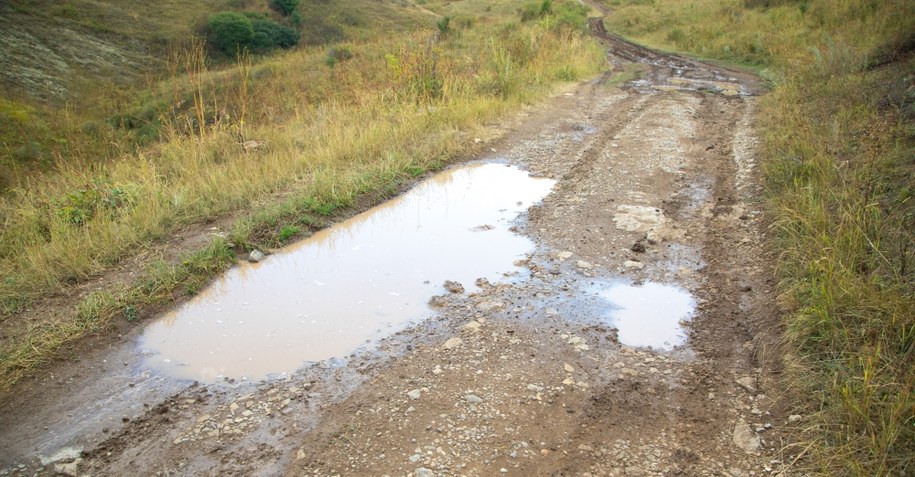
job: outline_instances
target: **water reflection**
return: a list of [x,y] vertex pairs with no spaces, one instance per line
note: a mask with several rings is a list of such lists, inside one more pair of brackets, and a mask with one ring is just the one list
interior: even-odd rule
[[192,300],[147,328],[141,342],[148,365],[177,378],[208,380],[221,376],[257,379],[270,374],[293,371],[303,363],[345,355],[366,342],[394,332],[429,313],[427,302],[432,295],[442,293],[441,284],[446,279],[461,281],[470,292],[478,276],[494,282],[513,269],[513,262],[533,249],[531,240],[508,231],[514,218],[548,193],[555,181],[533,178],[517,168],[494,164],[474,164],[438,174],[402,196],[293,245],[257,264],[239,264]]
[[611,303],[613,308],[609,316],[614,325],[618,330],[618,338],[621,344],[634,347],[650,347],[658,349],[671,349],[686,342],[685,331],[681,324],[681,320],[688,320],[692,317],[695,307],[695,301],[689,292],[676,286],[654,283],[647,283],[643,285],[616,284],[599,294]]

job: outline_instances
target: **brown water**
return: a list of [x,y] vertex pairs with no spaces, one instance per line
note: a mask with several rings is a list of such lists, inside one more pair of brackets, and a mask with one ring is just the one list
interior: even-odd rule
[[256,379],[293,371],[306,362],[345,356],[362,345],[402,329],[412,321],[429,315],[428,298],[445,292],[441,285],[446,279],[459,281],[470,291],[479,276],[494,282],[516,269],[512,263],[533,250],[532,241],[508,230],[519,214],[548,194],[555,181],[535,178],[516,168],[495,164],[473,164],[438,174],[401,196],[280,251],[255,264],[241,263],[189,302],[146,328],[141,340],[146,365],[162,373],[179,378],[206,381],[221,377]]
[[656,283],[647,283],[643,285],[616,284],[599,294],[611,303],[613,308],[610,314],[611,323],[618,329],[618,338],[621,344],[633,347],[649,347],[657,349],[669,350],[686,342],[686,334],[681,322],[691,320],[696,304],[692,296],[688,291],[675,286]]

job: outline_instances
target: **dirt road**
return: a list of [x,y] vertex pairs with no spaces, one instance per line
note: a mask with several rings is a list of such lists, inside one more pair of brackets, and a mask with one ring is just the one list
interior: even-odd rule
[[[613,70],[495,128],[490,152],[476,159],[501,161],[558,181],[551,194],[517,221],[517,231],[535,241],[537,250],[517,266],[529,272],[524,278],[498,283],[480,282],[479,293],[442,293],[431,319],[383,340],[379,346],[302,369],[286,379],[257,383],[179,384],[131,373],[128,356],[104,349],[46,385],[54,399],[22,397],[3,409],[3,464],[11,475],[366,475],[626,475],[768,475],[780,472],[786,458],[778,454],[789,419],[778,410],[778,323],[770,258],[762,242],[753,95],[759,92],[752,78],[639,48],[608,35],[596,22],[591,28],[606,41]],[[683,295],[694,309],[689,318],[673,325],[688,337],[684,345],[638,347],[640,333],[653,331],[643,320]],[[605,298],[615,287],[642,294],[643,314],[634,325],[609,320]],[[91,412],[76,408],[92,399]]]

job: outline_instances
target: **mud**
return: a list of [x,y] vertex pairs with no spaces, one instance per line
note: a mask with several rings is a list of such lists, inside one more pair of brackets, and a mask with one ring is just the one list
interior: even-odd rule
[[[0,414],[3,436],[0,461],[11,473],[115,475],[713,475],[748,476],[791,474],[780,446],[789,424],[779,406],[779,321],[774,304],[774,284],[759,206],[754,125],[756,83],[742,75],[637,47],[605,33],[595,24],[594,30],[607,44],[610,63],[623,70],[639,64],[644,76],[619,88],[613,87],[614,71],[572,89],[492,130],[491,153],[467,159],[498,160],[557,182],[550,193],[513,227],[535,245],[517,265],[527,271],[516,280],[497,283],[481,277],[449,279],[461,282],[465,292],[440,290],[430,317],[343,357],[311,363],[283,377],[254,382],[229,379],[207,384],[181,384],[141,374],[140,358],[103,349],[18,395]],[[675,80],[681,78],[740,86],[693,87]],[[78,457],[49,458],[65,447],[83,449]],[[646,322],[660,317],[665,306],[675,307],[663,324]],[[659,341],[639,341],[628,334],[632,330],[657,330],[637,336]],[[96,419],[73,411],[91,403]],[[670,295],[638,296],[663,285]],[[633,303],[647,304],[629,324]],[[120,376],[100,385],[98,377]],[[38,398],[44,388],[55,397]]]

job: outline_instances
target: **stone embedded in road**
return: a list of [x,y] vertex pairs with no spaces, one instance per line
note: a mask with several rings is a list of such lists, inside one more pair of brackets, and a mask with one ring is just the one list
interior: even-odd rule
[[755,395],[757,391],[757,381],[755,377],[749,376],[745,376],[737,379],[736,382],[747,392],[753,395]]
[[463,340],[457,336],[446,341],[442,346],[443,349],[450,350],[455,349],[461,347],[463,344]]
[[593,265],[586,261],[580,260],[575,263],[577,267],[585,270],[589,270],[593,268]]
[[472,404],[478,404],[483,402],[483,399],[478,396],[474,394],[469,394],[464,397],[465,402],[466,401]]
[[464,331],[473,332],[479,331],[482,326],[479,322],[474,320],[464,325],[460,328]]
[[754,454],[758,452],[760,445],[760,438],[742,418],[736,422],[733,433],[732,439],[735,445],[744,450],[745,452]]
[[421,390],[419,389],[413,389],[407,393],[407,396],[412,400],[416,400],[420,398],[421,396]]
[[484,311],[488,311],[500,309],[504,307],[504,303],[497,301],[485,301],[477,305],[477,309]]

